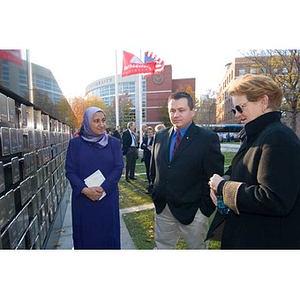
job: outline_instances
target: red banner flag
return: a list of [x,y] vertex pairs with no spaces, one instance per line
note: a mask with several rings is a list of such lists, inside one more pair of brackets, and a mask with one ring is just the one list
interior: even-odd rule
[[123,51],[123,58],[122,77],[123,77],[135,74],[151,73],[152,75],[155,71],[155,67],[156,63],[154,62],[143,63],[138,57],[132,54],[125,51]]
[[21,54],[21,50],[0,50],[0,59],[2,59],[10,62],[20,66],[23,66],[23,62]]
[[144,74],[144,77],[148,77],[152,75],[153,73],[158,74],[164,71],[164,61],[155,54],[153,52],[147,51],[145,53],[145,63],[154,62],[155,62],[155,68],[154,72]]

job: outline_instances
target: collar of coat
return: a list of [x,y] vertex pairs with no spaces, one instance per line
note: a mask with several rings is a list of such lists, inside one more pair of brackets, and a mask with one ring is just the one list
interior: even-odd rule
[[248,143],[251,139],[255,139],[258,134],[265,128],[271,124],[269,123],[280,122],[281,112],[277,111],[272,111],[274,112],[269,112],[262,115],[253,120],[245,125],[245,129]]

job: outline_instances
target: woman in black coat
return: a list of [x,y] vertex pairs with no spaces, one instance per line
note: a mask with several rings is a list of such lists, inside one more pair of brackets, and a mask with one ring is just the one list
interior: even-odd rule
[[152,148],[154,132],[153,133],[153,129],[150,125],[146,130],[146,137],[144,137],[140,148],[144,150],[144,157],[143,155],[144,163],[146,168],[146,172],[148,183],[148,187],[146,188],[149,188],[151,184],[150,173],[150,164]]
[[234,105],[233,114],[244,124],[245,136],[244,141],[233,159],[232,164],[226,175],[222,177],[215,173],[210,179],[211,197],[216,206],[218,200],[230,209],[226,211],[218,210],[209,230],[208,238],[212,238],[222,228],[221,249],[296,249],[300,247],[300,140],[292,130],[280,122],[281,115],[280,108],[283,95],[282,91],[272,79],[266,76],[247,74],[236,79],[228,90]]

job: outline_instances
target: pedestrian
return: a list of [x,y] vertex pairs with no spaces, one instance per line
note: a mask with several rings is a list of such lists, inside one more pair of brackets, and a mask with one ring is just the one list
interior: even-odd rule
[[121,141],[121,130],[120,126],[117,126],[113,133],[114,134],[112,135]]
[[[106,132],[106,117],[104,111],[97,107],[90,107],[85,111],[82,124],[79,133],[79,137],[70,140],[66,157],[66,176],[70,183],[72,188],[72,215],[73,239],[74,249],[120,249],[120,230],[119,207],[119,196],[118,183],[120,179],[124,165],[120,142],[116,138],[108,136]],[[98,170],[102,173],[105,178],[101,186],[88,186],[84,180]]]
[[283,96],[282,90],[269,76],[247,74],[237,78],[229,87],[228,92],[231,97],[234,106],[232,110],[238,120],[244,124],[243,141],[232,162],[231,166],[224,177],[215,174],[210,178],[211,196],[215,206],[218,201],[216,194],[225,209],[217,212],[209,231],[208,237],[213,239],[218,231],[221,237],[221,249],[283,249],[300,248],[300,144],[299,139],[291,129],[280,122],[281,114],[280,110]]
[[164,124],[162,122],[161,124],[157,124],[155,127],[155,133],[162,130],[166,128]]
[[[142,143],[144,139],[145,138],[147,137],[147,126],[146,124],[142,124],[141,128],[142,136]],[[145,158],[145,150],[143,150],[143,154],[141,160],[141,162],[144,162]],[[142,144],[141,145],[142,147]]]
[[135,172],[136,162],[138,155],[138,144],[135,132],[136,127],[135,126],[135,122],[132,121],[127,123],[127,130],[125,130],[122,136],[123,146],[123,155],[127,155],[126,156],[125,178],[127,182],[130,182],[130,180],[138,180],[135,176]]
[[150,172],[150,162],[152,150],[153,138],[154,134],[153,129],[151,126],[148,126],[146,130],[146,133],[141,145],[141,149],[143,149],[144,153],[144,162],[146,169],[146,174],[148,182],[148,186],[146,187],[147,191],[148,192],[145,192],[150,194],[149,189],[151,185]]
[[220,150],[220,143],[217,134],[209,130],[196,126],[193,120],[195,113],[194,101],[188,93],[179,92],[170,96],[168,100],[168,109],[170,120],[173,126],[158,132],[154,135],[150,172],[153,185],[152,197],[155,207],[155,240],[157,249],[174,249],[180,236],[184,239],[189,249],[207,249],[205,239],[208,228],[208,218],[216,208],[210,199],[208,181],[215,172],[223,173],[224,163],[224,157]]

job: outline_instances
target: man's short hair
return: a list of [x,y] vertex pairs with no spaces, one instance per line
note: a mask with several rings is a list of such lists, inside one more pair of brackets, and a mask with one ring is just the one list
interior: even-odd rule
[[168,99],[168,103],[172,100],[177,100],[182,98],[186,98],[188,102],[188,106],[189,106],[191,110],[195,107],[193,98],[188,93],[184,92],[179,92],[172,94]]

